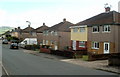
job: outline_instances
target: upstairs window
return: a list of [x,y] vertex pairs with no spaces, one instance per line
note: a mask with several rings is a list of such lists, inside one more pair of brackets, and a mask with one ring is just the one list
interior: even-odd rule
[[36,32],[32,32],[32,36],[36,36]]
[[54,31],[51,31],[51,35],[54,35]]
[[49,33],[49,31],[43,31],[43,35],[48,35]]
[[110,25],[104,25],[103,28],[103,32],[110,32],[111,30]]
[[93,26],[93,31],[94,33],[99,32],[99,26]]
[[85,32],[85,27],[81,27],[80,30],[80,32]]
[[59,34],[55,31],[54,34],[56,36]]
[[73,28],[73,32],[78,32],[78,28]]

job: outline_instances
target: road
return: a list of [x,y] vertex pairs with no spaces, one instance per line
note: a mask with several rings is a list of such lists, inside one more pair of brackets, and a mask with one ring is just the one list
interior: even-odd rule
[[87,68],[72,64],[64,62],[59,61],[57,60],[45,58],[26,53],[23,52],[22,49],[17,49],[19,50],[13,49],[9,49],[9,45],[2,45],[2,57],[3,55],[2,60],[3,64],[7,71],[8,71],[9,75],[116,75],[113,73],[97,70]]

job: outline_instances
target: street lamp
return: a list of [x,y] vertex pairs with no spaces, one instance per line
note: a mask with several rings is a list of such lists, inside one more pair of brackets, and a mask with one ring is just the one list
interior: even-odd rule
[[[28,27],[30,27],[31,23],[30,21],[26,21],[28,24],[29,22]],[[29,39],[29,44],[30,42],[30,37]],[[29,28],[29,32],[30,34],[30,30]]]
[[25,21],[30,24],[27,25],[30,27],[31,23],[30,21]]

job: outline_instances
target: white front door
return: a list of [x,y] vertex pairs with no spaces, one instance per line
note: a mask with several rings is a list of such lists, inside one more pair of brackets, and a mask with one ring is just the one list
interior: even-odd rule
[[76,41],[74,39],[72,44],[74,44],[72,46],[74,51],[75,49],[76,51]]
[[106,42],[104,42],[104,54],[106,54],[110,52],[110,43]]

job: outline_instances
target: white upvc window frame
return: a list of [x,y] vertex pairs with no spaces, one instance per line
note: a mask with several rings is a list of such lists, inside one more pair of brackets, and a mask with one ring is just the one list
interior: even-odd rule
[[92,49],[99,49],[100,45],[99,42],[97,42],[93,41],[92,44]]
[[47,46],[49,41],[47,40],[46,40],[45,44],[46,42],[46,44]]
[[[92,33],[99,33],[100,29],[99,31],[99,26],[92,26]],[[95,27],[97,31],[94,31],[94,29]]]
[[79,28],[73,28],[73,32],[75,33],[78,32]]
[[80,32],[85,32],[85,30],[86,32],[85,27],[80,27]]
[[103,32],[106,33],[107,31],[107,33],[111,32],[111,25],[103,25]]
[[54,35],[54,31],[49,32],[52,34],[50,35]]
[[36,33],[37,32],[32,32],[32,36],[37,36]]
[[45,40],[43,40],[42,44],[45,45]]

